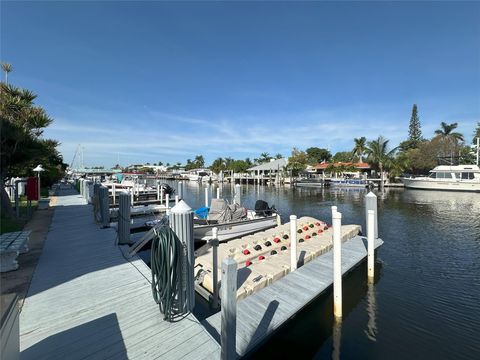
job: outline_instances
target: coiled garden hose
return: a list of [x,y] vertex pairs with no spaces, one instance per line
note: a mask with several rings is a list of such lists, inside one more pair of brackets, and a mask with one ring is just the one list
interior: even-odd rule
[[185,255],[186,250],[174,231],[167,226],[162,226],[155,229],[155,235],[152,241],[151,252],[152,291],[154,300],[159,306],[161,312],[164,316],[164,320],[172,322],[176,316],[185,313],[185,304],[184,302],[187,297],[185,282],[185,278],[186,274],[183,270],[186,264],[184,264],[186,258]]

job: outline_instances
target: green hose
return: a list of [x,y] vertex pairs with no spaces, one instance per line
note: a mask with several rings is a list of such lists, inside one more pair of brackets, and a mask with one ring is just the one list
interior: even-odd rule
[[155,230],[155,236],[152,241],[151,254],[152,288],[153,298],[159,306],[161,312],[164,316],[164,320],[173,321],[176,316],[185,313],[184,308],[185,308],[184,299],[186,299],[186,290],[184,286],[184,275],[182,270],[185,257],[183,245],[174,232],[167,226],[161,226]]

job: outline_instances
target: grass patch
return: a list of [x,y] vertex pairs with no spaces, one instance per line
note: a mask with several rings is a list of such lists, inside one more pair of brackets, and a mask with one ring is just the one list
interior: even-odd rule
[[[27,201],[25,196],[21,196],[19,204],[19,211],[20,217],[19,219],[11,218],[6,214],[2,212],[0,220],[0,234],[22,230],[29,217],[28,210]],[[36,210],[37,206],[37,201],[32,201],[32,210],[31,208],[32,214]],[[14,206],[14,204],[11,205]]]

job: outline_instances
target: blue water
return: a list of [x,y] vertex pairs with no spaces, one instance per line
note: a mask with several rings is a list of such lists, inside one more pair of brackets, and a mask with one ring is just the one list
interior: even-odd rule
[[[294,318],[271,339],[258,349],[253,358],[301,359],[320,358],[364,359],[480,359],[480,194],[400,189],[387,189],[383,195],[378,194],[379,235],[386,242],[378,251],[376,263],[376,280],[373,286],[367,285],[365,263],[344,279],[344,317],[341,326],[335,327],[332,316],[332,300],[330,291],[317,299]],[[290,214],[313,216],[330,222],[330,206],[336,205],[343,214],[343,224],[354,223],[364,225],[363,199],[366,192],[362,189],[294,189],[287,187],[248,186],[242,185],[242,204],[252,208],[257,199],[262,199],[276,206],[285,222]],[[185,200],[193,207],[204,206],[204,185],[185,183]],[[231,198],[233,189],[229,183],[222,187],[222,197]],[[214,184],[210,189],[212,195],[217,190]]]

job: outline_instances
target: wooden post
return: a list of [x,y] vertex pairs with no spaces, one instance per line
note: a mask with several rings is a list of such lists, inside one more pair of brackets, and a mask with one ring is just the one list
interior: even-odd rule
[[336,211],[333,215],[333,279],[334,311],[334,315],[336,319],[342,319],[342,280],[341,257],[341,222],[342,214]]
[[209,191],[208,187],[205,187],[205,207],[208,207],[209,203],[209,196],[208,189]]
[[98,196],[101,214],[102,223],[102,227],[105,228],[109,227],[110,221],[109,199],[109,192],[108,188],[104,186],[100,186],[98,190]]
[[367,239],[368,243],[367,247],[368,259],[368,282],[373,284],[374,278],[374,240],[375,242],[374,234],[375,236],[374,227],[375,223],[374,212],[373,210],[368,210],[367,217],[368,215],[367,222]]
[[129,194],[125,192],[121,192],[119,196],[118,221],[118,237],[120,246],[121,245],[130,243],[130,202],[131,198]]
[[230,257],[222,261],[221,298],[221,360],[228,360],[237,358],[236,349],[236,327],[237,283],[237,264],[235,260]]
[[186,283],[187,297],[184,303],[179,306],[183,306],[183,313],[194,310],[195,302],[194,268],[195,262],[194,248],[193,211],[183,200],[171,209],[170,220],[170,226],[177,236],[186,250]]
[[213,270],[212,268],[213,274],[213,285],[212,304],[212,308],[214,309],[218,308],[218,251],[219,242],[218,237],[218,228],[214,227],[212,230],[212,239],[209,241],[212,248],[212,254],[213,258],[212,260]]
[[234,197],[235,201],[236,204],[241,205],[241,188],[240,184],[236,184],[235,187]]
[[291,255],[290,260],[291,264],[290,265],[290,271],[292,272],[296,270],[297,268],[297,216],[295,215],[291,215],[290,218],[290,238],[291,242],[290,251]]
[[378,239],[378,222],[377,201],[377,197],[373,192],[369,192],[365,197],[365,206],[366,226],[368,223],[368,211],[373,209],[374,213],[374,237]]

